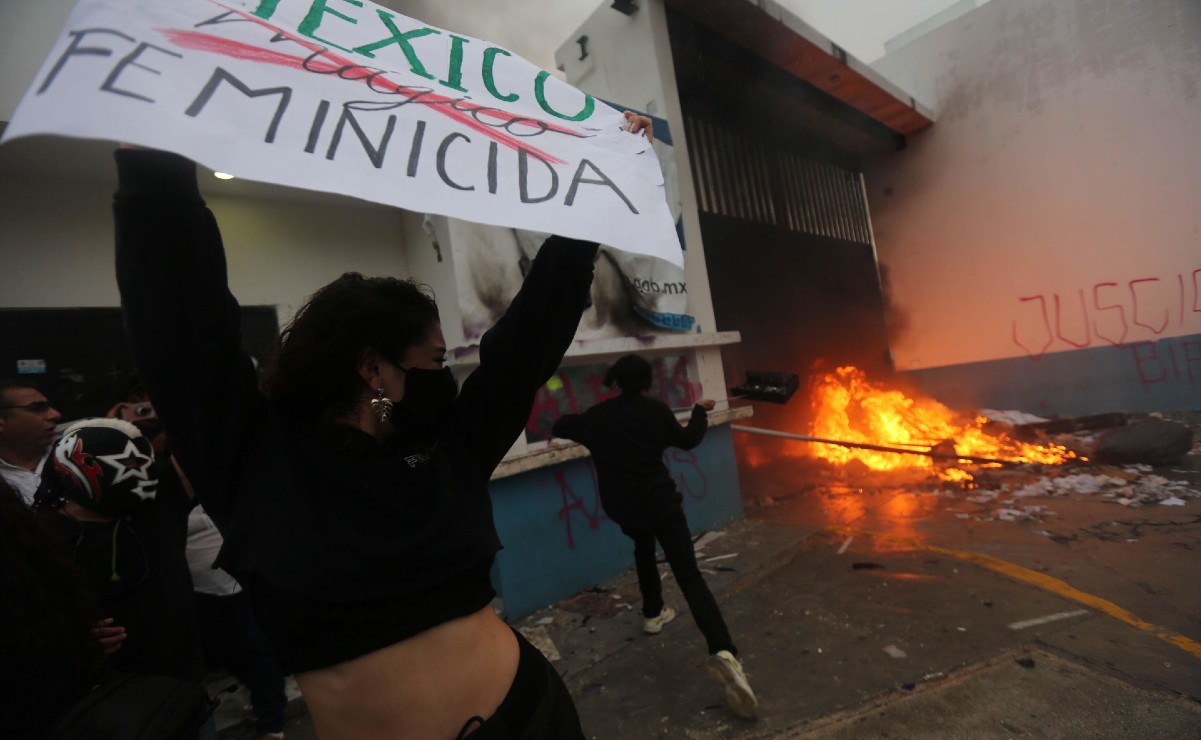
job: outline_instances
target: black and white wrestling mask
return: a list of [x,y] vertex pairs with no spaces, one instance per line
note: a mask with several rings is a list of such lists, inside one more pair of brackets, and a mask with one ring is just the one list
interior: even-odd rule
[[405,388],[403,398],[395,404],[391,419],[392,424],[405,436],[412,439],[429,439],[437,435],[447,421],[454,401],[458,393],[458,385],[450,368],[428,369],[414,368],[400,368],[405,374]]
[[56,443],[54,450],[54,466],[63,483],[63,496],[86,509],[105,516],[121,516],[131,511],[144,501],[155,497],[158,482],[154,469],[154,453],[149,440],[131,423],[115,419],[89,419],[70,426]]

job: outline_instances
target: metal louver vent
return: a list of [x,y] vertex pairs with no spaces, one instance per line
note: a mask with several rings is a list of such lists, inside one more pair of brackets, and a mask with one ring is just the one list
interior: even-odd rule
[[811,161],[791,152],[722,129],[704,120],[686,117],[685,126],[699,205],[703,212],[771,225],[795,231],[871,245],[872,237],[861,173],[833,165]]

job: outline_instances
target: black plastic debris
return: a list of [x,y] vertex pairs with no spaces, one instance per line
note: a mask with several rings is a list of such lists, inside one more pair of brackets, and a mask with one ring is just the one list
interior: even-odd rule
[[757,371],[747,371],[747,379],[743,384],[730,389],[731,397],[739,397],[753,401],[763,401],[780,404],[785,404],[795,393],[799,386],[799,378],[797,374]]
[[1153,419],[1109,431],[1099,438],[1093,455],[1098,461],[1116,464],[1140,463],[1154,465],[1175,464],[1191,451],[1193,442],[1192,431],[1187,426],[1173,421]]
[[1128,423],[1129,415],[1121,412],[1108,413],[1079,417],[1053,419],[1039,422],[1016,425],[1013,430],[1021,439],[1034,439],[1040,435],[1047,435],[1104,429],[1123,426]]

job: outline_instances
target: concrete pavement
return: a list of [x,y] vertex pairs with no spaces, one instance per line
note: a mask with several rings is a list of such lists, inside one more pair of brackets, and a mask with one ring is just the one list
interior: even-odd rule
[[[879,486],[780,468],[749,473],[743,491],[754,504],[746,517],[703,545],[701,559],[761,703],[763,718],[754,724],[730,716],[704,669],[705,647],[670,576],[664,594],[682,614],[658,636],[642,635],[636,581],[632,571],[515,623],[551,656],[575,697],[587,735],[595,738],[936,737],[1201,738],[1201,498],[1183,505],[1130,509],[1085,495],[1048,499],[1056,514],[1036,521],[1002,521],[964,504],[967,492],[934,492],[894,481]],[[301,708],[286,729],[290,739],[314,737]],[[251,737],[243,724],[225,729],[223,737]],[[1201,478],[1196,455],[1189,460],[1194,488]]]

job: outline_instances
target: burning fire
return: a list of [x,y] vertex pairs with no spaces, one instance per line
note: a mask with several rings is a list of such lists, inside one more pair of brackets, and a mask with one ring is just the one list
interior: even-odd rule
[[[811,382],[810,397],[813,408],[810,436],[850,442],[1024,463],[1059,464],[1077,455],[1060,445],[1033,445],[984,431],[988,419],[980,415],[967,420],[933,399],[909,396],[900,391],[880,387],[868,380],[862,371],[854,367],[842,367],[833,372],[815,377]],[[954,459],[844,447],[827,444],[789,441],[786,454],[816,456],[840,465],[856,459],[873,470],[926,469],[937,472],[944,480],[967,481],[972,479],[971,474],[957,467]],[[757,452],[747,462],[753,466],[763,457]]]

